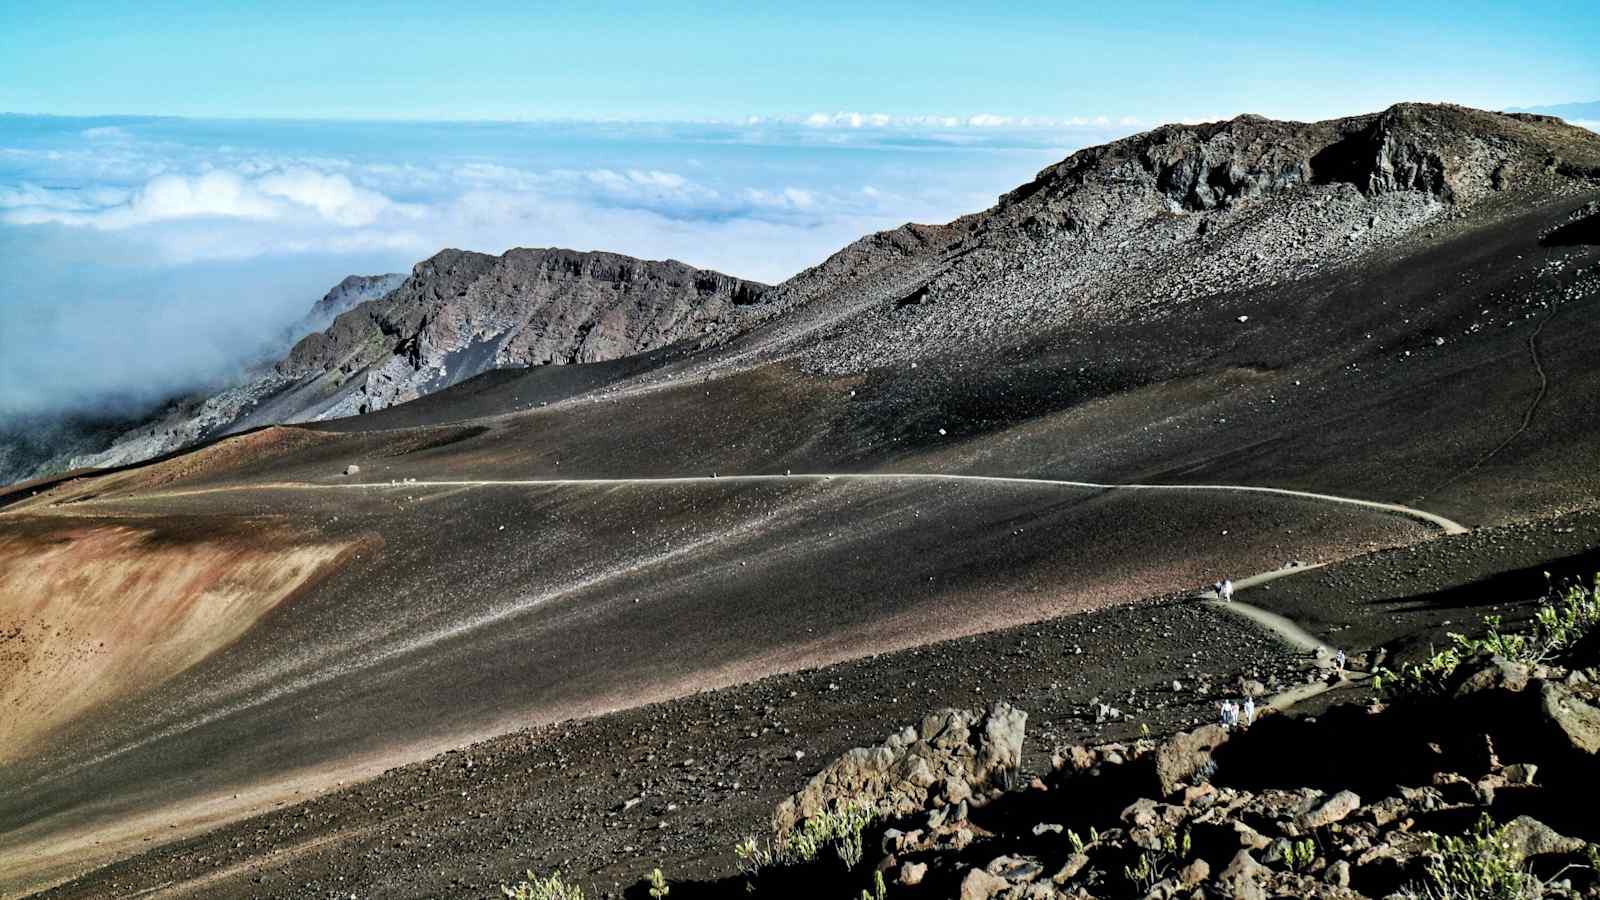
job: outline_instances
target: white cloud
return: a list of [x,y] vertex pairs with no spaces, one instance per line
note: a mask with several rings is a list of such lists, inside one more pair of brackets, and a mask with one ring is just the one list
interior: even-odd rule
[[750,188],[742,192],[743,199],[755,207],[796,210],[808,210],[817,206],[819,198],[816,192],[791,186],[774,190]]
[[84,137],[93,141],[127,141],[133,137],[125,130],[116,126],[103,126],[85,129],[79,133]]
[[879,130],[974,129],[1052,130],[1108,127],[1114,124],[1124,127],[1137,126],[1141,121],[1136,117],[1124,115],[1115,120],[1105,115],[1060,117],[1038,116],[1015,117],[989,113],[980,113],[966,116],[940,115],[893,116],[881,113],[867,114],[853,112],[827,113],[817,112],[799,119],[768,118],[753,116],[745,120],[746,125],[784,123],[801,125],[814,129]]
[[[9,207],[0,220],[19,225],[53,223],[116,230],[176,220],[212,218],[268,221],[319,219],[348,228],[370,224],[385,214],[415,216],[416,208],[394,203],[380,193],[355,186],[342,174],[330,175],[302,167],[250,179],[230,170],[214,169],[192,176],[166,174],[151,179],[125,199],[98,206],[65,200],[71,193],[35,190],[21,199],[33,201],[19,204],[0,197],[0,206]],[[115,195],[101,193],[98,198],[106,200]]]

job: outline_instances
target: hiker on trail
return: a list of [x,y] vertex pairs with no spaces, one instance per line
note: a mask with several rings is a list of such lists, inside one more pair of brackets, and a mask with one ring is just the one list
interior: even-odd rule
[[1334,658],[1335,668],[1338,673],[1342,675],[1344,673],[1346,664],[1346,656],[1344,651],[1341,649],[1335,653]]
[[1230,703],[1225,700],[1220,703],[1220,724],[1226,729],[1229,725],[1229,721]]
[[1231,579],[1224,578],[1219,589],[1219,599],[1225,602],[1231,602],[1233,597],[1234,589]]
[[1246,725],[1253,725],[1256,709],[1253,697],[1246,697],[1244,704],[1244,714]]

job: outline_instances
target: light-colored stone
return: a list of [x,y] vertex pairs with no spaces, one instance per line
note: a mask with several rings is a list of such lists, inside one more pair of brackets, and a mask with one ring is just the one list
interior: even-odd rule
[[945,709],[926,715],[918,726],[903,728],[875,747],[853,748],[822,769],[803,789],[779,804],[773,819],[774,835],[781,841],[796,826],[824,811],[852,802],[866,801],[880,817],[892,818],[914,814],[939,804],[956,807],[964,802],[975,804],[1020,765],[1026,713],[1002,702],[984,711]]
[[1505,842],[1522,858],[1554,854],[1574,853],[1583,850],[1587,843],[1582,839],[1565,837],[1543,823],[1524,814],[1514,819],[1506,826],[1502,835]]
[[1212,765],[1212,752],[1228,740],[1228,732],[1219,725],[1209,725],[1187,732],[1179,732],[1155,750],[1155,771],[1162,797],[1169,796]]
[[1057,885],[1065,884],[1085,868],[1091,860],[1086,853],[1073,853],[1051,879]]
[[1541,710],[1546,718],[1570,743],[1573,748],[1591,754],[1600,753],[1600,708],[1592,705],[1579,698],[1567,687],[1558,683],[1544,682],[1540,689]]
[[1331,864],[1324,873],[1323,879],[1325,883],[1342,888],[1348,888],[1350,883],[1350,865],[1348,861],[1340,860]]
[[897,882],[902,885],[911,886],[920,884],[926,875],[928,868],[927,863],[907,862],[900,866]]
[[1323,827],[1342,820],[1360,807],[1360,797],[1353,792],[1344,789],[1314,809],[1299,818],[1298,823],[1301,828],[1309,830]]
[[987,900],[1009,887],[1009,883],[1004,879],[980,869],[971,869],[961,882],[959,894],[960,900]]

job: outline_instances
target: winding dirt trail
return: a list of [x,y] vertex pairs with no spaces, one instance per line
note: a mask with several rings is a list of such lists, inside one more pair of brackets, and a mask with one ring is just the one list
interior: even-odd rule
[[[1232,614],[1247,619],[1289,645],[1309,655],[1329,651],[1329,644],[1317,638],[1289,618],[1238,599],[1237,592],[1260,586],[1282,578],[1321,568],[1326,564],[1286,566],[1276,570],[1247,577],[1235,583],[1236,597],[1225,603],[1211,590],[1202,595],[1207,601]],[[1353,685],[1370,677],[1367,673],[1347,672],[1343,678],[1332,683],[1320,680],[1295,686],[1266,699],[1261,709],[1282,712],[1296,704],[1328,692]]]
[[[778,475],[722,475],[646,478],[506,479],[331,483],[283,483],[177,491],[147,496],[168,496],[251,489],[371,489],[437,487],[581,485],[666,485],[717,482],[747,483],[809,481],[934,481],[1057,486],[1087,490],[1222,492],[1263,494],[1360,507],[1407,517],[1437,528],[1445,535],[1465,534],[1468,528],[1442,515],[1406,505],[1314,492],[1252,485],[1107,483],[1014,476],[989,476],[934,473],[803,473]],[[1223,604],[1213,591],[1199,595],[1229,612],[1250,621],[1297,650],[1309,655],[1327,651],[1328,645],[1285,616],[1237,599]],[[1280,712],[1306,700],[1367,678],[1364,673],[1351,673],[1335,683],[1319,681],[1297,686],[1267,699],[1262,707]],[[1238,579],[1235,591],[1247,590],[1283,578],[1320,568],[1324,564],[1288,566]]]
[[1439,528],[1445,534],[1465,534],[1468,528],[1439,514],[1403,505],[1321,493],[1252,485],[1104,483],[1018,476],[992,476],[934,473],[887,473],[800,473],[796,474],[683,476],[647,478],[502,479],[319,483],[313,482],[269,482],[258,484],[214,487],[136,495],[142,497],[173,497],[256,489],[373,489],[418,487],[670,485],[715,482],[745,483],[809,481],[933,481],[1058,486],[1091,490],[1211,492],[1265,494],[1355,506],[1402,515]]

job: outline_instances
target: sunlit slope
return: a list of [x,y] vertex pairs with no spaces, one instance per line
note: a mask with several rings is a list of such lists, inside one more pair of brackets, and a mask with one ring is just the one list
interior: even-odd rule
[[1204,581],[1221,569],[1243,571],[1420,538],[1431,529],[1407,518],[1310,501],[1217,492],[1150,496],[1043,485],[796,478],[759,483],[650,484],[251,489],[76,503],[85,524],[105,530],[134,519],[248,515],[312,526],[326,544],[358,547],[314,587],[271,611],[234,645],[140,695],[85,713],[37,752],[11,766],[0,794],[0,825],[20,847],[36,839],[224,790],[237,791],[353,758],[402,760],[423,748],[538,722],[600,711],[785,670],[1126,600]]
[[54,517],[10,521],[0,537],[0,694],[6,725],[0,732],[0,765],[16,761],[54,728],[95,707],[119,701],[159,685],[235,641],[268,612],[332,568],[347,544],[306,538],[275,524],[174,519],[113,521]]

